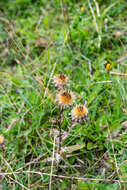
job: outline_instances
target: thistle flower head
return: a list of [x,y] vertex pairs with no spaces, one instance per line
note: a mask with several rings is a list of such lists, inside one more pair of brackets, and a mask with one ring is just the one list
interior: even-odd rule
[[74,107],[71,112],[73,122],[74,121],[79,122],[86,121],[86,120],[88,116],[88,109],[83,105],[78,105]]
[[61,92],[57,95],[57,101],[59,106],[64,108],[65,107],[69,106],[73,103],[74,99],[74,95],[72,93],[65,91]]
[[54,86],[60,89],[66,87],[68,82],[68,77],[66,75],[62,74],[56,74],[58,75],[54,76],[54,81],[53,79]]
[[4,139],[3,135],[0,135],[0,144],[3,144],[4,143]]

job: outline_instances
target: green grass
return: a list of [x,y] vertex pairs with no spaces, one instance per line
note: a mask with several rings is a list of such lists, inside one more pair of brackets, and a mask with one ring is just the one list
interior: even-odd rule
[[[127,59],[118,62],[119,58],[126,56],[127,42],[127,33],[126,22],[127,6],[125,0],[117,0],[106,1],[98,0],[100,15],[97,13],[98,9],[94,0],[89,1],[61,0],[44,1],[20,0],[9,1],[0,1],[0,12],[2,13],[0,17],[0,125],[0,132],[5,138],[4,144],[0,146],[0,169],[3,174],[0,178],[2,189],[27,189],[36,190],[40,189],[65,190],[75,189],[79,190],[127,190],[127,134],[126,127],[123,127],[122,123],[127,120],[127,76],[118,75],[118,73],[126,74],[127,70]],[[89,112],[89,120],[85,123],[79,123],[72,127],[71,115],[70,114],[73,106],[68,108],[63,111],[63,117],[61,125],[62,132],[66,137],[62,143],[62,148],[66,147],[66,151],[60,155],[62,160],[58,163],[56,161],[56,153],[59,147],[57,131],[59,134],[59,128],[57,120],[60,116],[58,105],[55,101],[58,91],[54,87],[52,81],[53,76],[61,72],[69,77],[69,90],[73,92],[76,98],[74,105],[87,101],[87,105]],[[109,73],[105,67],[105,63],[111,63],[111,68]],[[54,154],[55,161],[51,162]],[[84,10],[80,9],[84,6]]]

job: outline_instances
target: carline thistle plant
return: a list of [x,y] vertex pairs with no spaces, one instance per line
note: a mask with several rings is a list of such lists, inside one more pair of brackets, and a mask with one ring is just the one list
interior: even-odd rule
[[[75,98],[74,94],[66,89],[64,89],[68,87],[68,77],[66,75],[62,74],[57,74],[53,79],[53,83],[55,87],[58,91],[58,94],[56,96],[56,101],[58,105],[59,109],[59,116],[58,120],[59,132],[59,149],[58,153],[62,152],[61,151],[62,134],[62,127],[63,111],[64,109],[69,107],[70,105],[71,107],[74,102]],[[72,122],[86,122],[88,118],[88,108],[87,110],[86,105],[80,105],[82,104],[78,105],[77,105],[72,109],[71,114]]]
[[68,77],[66,75],[62,74],[56,74],[58,75],[54,76],[53,81],[55,87],[59,89],[57,90],[60,90],[68,86]]
[[64,91],[61,92],[60,91],[56,98],[57,102],[58,102],[58,106],[63,109],[67,107],[71,106],[74,101],[74,96],[72,92]]
[[62,136],[62,127],[61,129],[62,124],[63,114],[63,110],[67,107],[71,106],[74,100],[74,94],[73,96],[72,92],[64,91],[60,92],[59,92],[56,98],[56,102],[57,101],[60,112],[58,121],[59,131],[59,153],[61,152],[61,148]]
[[88,110],[85,105],[77,105],[72,109],[71,113],[72,119],[72,121],[78,122],[82,122],[82,121],[86,122],[88,118]]

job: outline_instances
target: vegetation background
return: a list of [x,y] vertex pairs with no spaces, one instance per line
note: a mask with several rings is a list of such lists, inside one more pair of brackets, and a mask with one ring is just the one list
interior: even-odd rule
[[[41,189],[82,190],[127,190],[127,84],[127,0],[78,0],[35,0],[1,0],[0,3],[0,127],[0,132],[5,138],[4,144],[0,144],[0,175],[1,189],[26,189],[37,190]],[[60,154],[60,162],[57,162],[56,152],[58,148],[58,138],[59,130],[57,122],[59,115],[59,110],[55,101],[57,92],[52,83],[53,76],[61,72],[67,75],[70,81],[69,90],[74,92],[76,99],[76,103],[83,103],[87,101],[87,105],[89,112],[89,118],[88,122],[71,126],[71,108],[65,109],[62,124],[62,132],[64,139],[62,142],[62,147],[65,151]],[[106,63],[111,65],[109,72],[105,67]]]

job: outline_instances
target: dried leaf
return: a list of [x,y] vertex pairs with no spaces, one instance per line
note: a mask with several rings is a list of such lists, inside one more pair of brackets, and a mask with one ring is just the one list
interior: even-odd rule
[[49,39],[47,38],[41,37],[40,36],[36,42],[35,42],[37,46],[42,47],[49,46],[47,45],[52,45],[53,47],[54,43],[53,41],[49,41]]
[[125,129],[127,129],[127,121],[124,121],[122,124],[122,128]]
[[17,118],[13,118],[6,131],[7,133],[9,131],[14,124],[15,123],[19,121],[19,119]]

